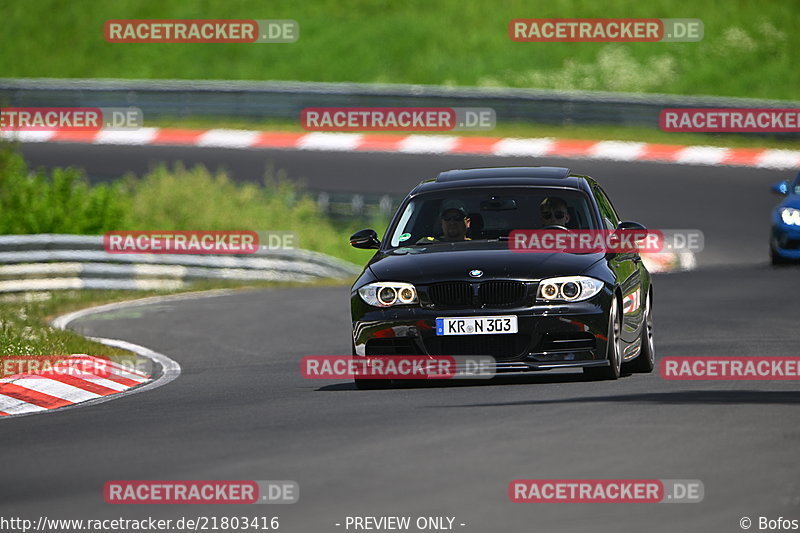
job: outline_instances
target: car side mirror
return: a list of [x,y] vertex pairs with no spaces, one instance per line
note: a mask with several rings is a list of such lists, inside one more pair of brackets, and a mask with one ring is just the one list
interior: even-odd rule
[[[644,242],[648,235],[647,228],[643,225],[637,222],[631,221],[620,221],[617,226],[618,231],[634,232],[632,237],[637,246],[639,246]],[[629,255],[633,250],[624,253]],[[615,254],[611,253],[607,254],[612,256]]]
[[775,193],[781,195],[787,195],[789,186],[788,180],[785,180],[772,185],[771,190]]
[[647,228],[643,225],[639,223],[632,221],[621,221],[617,226],[617,230],[639,230],[646,231]]
[[363,229],[350,236],[350,245],[356,248],[363,249],[378,249],[381,243],[376,232],[372,229]]

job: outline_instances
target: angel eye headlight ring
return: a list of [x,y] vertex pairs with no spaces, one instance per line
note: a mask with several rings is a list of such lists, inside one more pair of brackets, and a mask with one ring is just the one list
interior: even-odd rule
[[369,305],[376,307],[391,307],[397,305],[409,305],[418,303],[418,298],[416,289],[413,284],[402,282],[372,282],[358,289],[359,295],[363,301]]
[[566,302],[576,302],[588,300],[600,292],[604,285],[603,281],[587,276],[565,276],[561,277],[544,279],[539,284],[539,288],[537,292],[537,302],[543,303]]

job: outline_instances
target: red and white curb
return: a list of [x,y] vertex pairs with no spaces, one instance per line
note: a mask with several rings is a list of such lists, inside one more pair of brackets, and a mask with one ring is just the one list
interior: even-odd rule
[[[177,362],[164,355],[145,347],[121,340],[97,337],[86,337],[91,340],[108,346],[126,350],[151,360],[161,371],[155,376],[148,376],[117,365],[117,370],[107,359],[99,359],[98,364],[103,369],[100,375],[78,375],[70,373],[69,378],[61,375],[51,377],[49,373],[17,375],[0,380],[0,419],[8,419],[35,414],[55,412],[98,404],[132,394],[148,391],[165,385],[176,379],[181,373],[181,367]],[[231,290],[217,290],[168,296],[159,296],[98,306],[62,315],[52,321],[51,326],[63,330],[74,320],[96,314],[128,308],[179,300],[212,297],[229,294]],[[83,359],[98,359],[85,355],[77,355],[74,360]],[[82,370],[88,365],[79,365]],[[63,364],[70,364],[67,359]]]
[[322,151],[375,152],[415,154],[451,154],[530,157],[554,157],[624,161],[641,161],[664,162],[674,164],[743,166],[774,169],[794,169],[800,167],[800,151],[756,148],[728,148],[709,146],[692,146],[635,142],[533,138],[468,137],[433,135],[363,134],[318,132],[308,133],[258,131],[223,129],[199,130],[160,128],[143,128],[135,130],[102,130],[95,132],[65,131],[0,131],[0,138],[28,143],[43,142],[81,143],[101,145],[156,146],[187,146],[240,149],[288,149]]
[[645,253],[641,254],[642,261],[650,273],[668,273],[692,270],[697,267],[696,255],[692,252],[660,252],[658,253]]
[[54,365],[51,369],[42,372],[13,375],[0,380],[0,416],[8,416],[60,408],[116,394],[150,381],[151,376],[122,366],[109,360],[87,355],[80,354],[70,356]]

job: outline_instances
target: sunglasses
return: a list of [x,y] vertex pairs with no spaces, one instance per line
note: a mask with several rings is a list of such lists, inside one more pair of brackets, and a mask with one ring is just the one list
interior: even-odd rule
[[543,218],[548,220],[551,219],[555,218],[557,219],[561,219],[566,217],[567,213],[563,211],[558,211],[554,212],[543,212],[541,213]]
[[442,214],[441,219],[445,221],[462,221],[467,217],[461,214],[452,214],[450,215],[443,215]]

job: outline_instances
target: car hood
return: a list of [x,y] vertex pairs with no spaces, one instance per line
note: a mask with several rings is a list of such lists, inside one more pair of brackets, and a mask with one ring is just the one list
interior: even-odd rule
[[[604,253],[573,254],[564,252],[550,253],[529,252],[525,253],[512,251],[506,248],[500,249],[452,249],[443,244],[442,248],[432,246],[424,249],[410,248],[403,248],[377,254],[368,266],[377,279],[389,281],[405,281],[415,283],[426,283],[442,280],[464,280],[508,278],[515,279],[539,279],[556,276],[581,274],[592,265],[604,257]],[[469,274],[472,270],[479,270],[484,273],[477,279]]]

